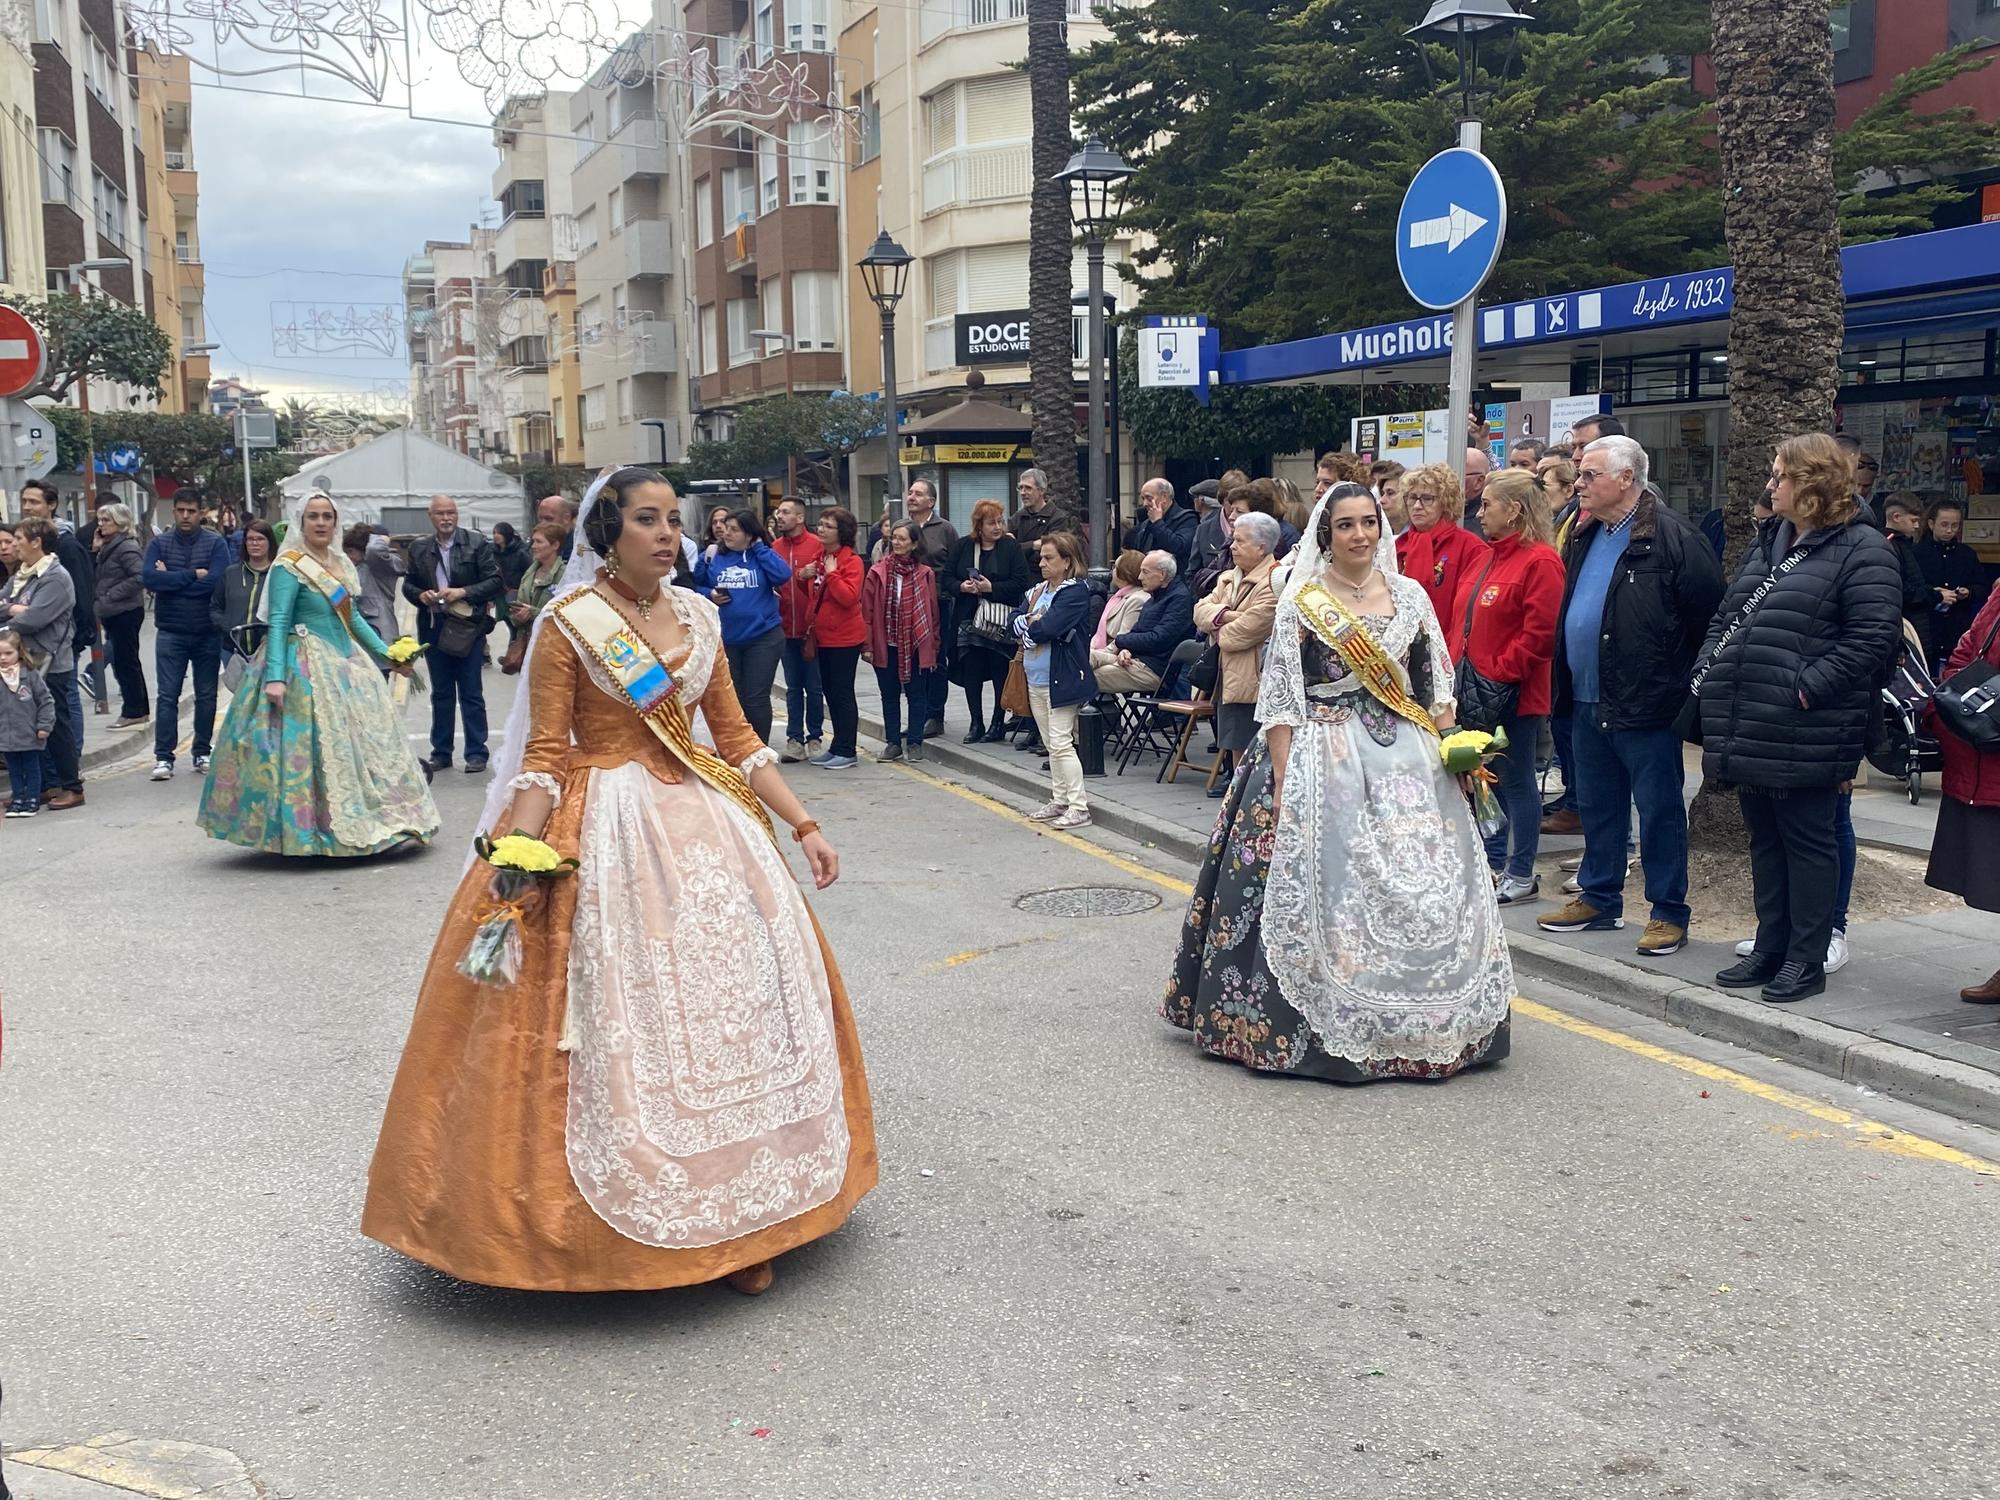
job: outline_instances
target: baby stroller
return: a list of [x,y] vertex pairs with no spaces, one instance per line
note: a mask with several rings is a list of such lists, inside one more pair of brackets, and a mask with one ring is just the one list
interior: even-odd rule
[[1867,761],[1879,773],[1902,780],[1912,806],[1921,803],[1921,776],[1942,771],[1942,755],[1938,740],[1923,727],[1922,716],[1937,688],[1927,665],[1921,640],[1909,622],[1903,622],[1904,643],[1885,685],[1880,689],[1877,727],[1869,738]]

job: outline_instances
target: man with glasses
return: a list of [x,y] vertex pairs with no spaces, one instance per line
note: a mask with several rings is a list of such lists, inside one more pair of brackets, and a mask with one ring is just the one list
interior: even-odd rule
[[1854,496],[1860,515],[1879,530],[1884,529],[1882,510],[1875,497],[1881,468],[1877,459],[1863,451],[1858,439],[1848,434],[1835,434],[1835,442],[1848,457],[1855,469]]
[[1585,450],[1580,463],[1581,511],[1564,552],[1567,583],[1554,660],[1555,708],[1571,715],[1571,761],[1585,845],[1577,898],[1537,923],[1545,931],[1561,933],[1622,929],[1630,808],[1639,811],[1641,859],[1650,914],[1637,951],[1652,957],[1678,952],[1687,941],[1687,834],[1681,737],[1675,726],[1687,699],[1690,672],[1725,586],[1718,561],[1702,535],[1648,490],[1648,457],[1639,444],[1623,436],[1598,439]]
[[1038,468],[1024,471],[1017,481],[1017,494],[1020,506],[1010,522],[1010,531],[1025,550],[1052,532],[1079,530],[1074,518],[1051,503],[1048,496],[1047,476]]

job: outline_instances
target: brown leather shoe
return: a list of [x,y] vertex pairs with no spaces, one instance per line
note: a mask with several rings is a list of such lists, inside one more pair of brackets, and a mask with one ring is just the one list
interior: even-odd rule
[[59,789],[45,798],[42,805],[47,809],[53,811],[69,810],[84,805],[85,797],[81,791]]
[[1984,984],[1974,987],[1962,989],[1960,993],[1961,1000],[1967,1003],[2000,1005],[2000,971],[1996,971]]
[[1541,833],[1547,835],[1565,835],[1578,834],[1583,831],[1583,825],[1580,815],[1573,809],[1563,809],[1544,815],[1540,828]]
[[772,1263],[767,1260],[728,1274],[725,1279],[731,1288],[747,1296],[758,1296],[769,1290],[774,1280],[774,1269]]

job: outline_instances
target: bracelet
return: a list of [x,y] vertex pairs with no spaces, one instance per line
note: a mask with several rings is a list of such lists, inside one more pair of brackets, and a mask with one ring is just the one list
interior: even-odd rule
[[816,821],[808,819],[796,825],[792,831],[792,836],[795,842],[801,844],[808,835],[819,832],[821,825]]

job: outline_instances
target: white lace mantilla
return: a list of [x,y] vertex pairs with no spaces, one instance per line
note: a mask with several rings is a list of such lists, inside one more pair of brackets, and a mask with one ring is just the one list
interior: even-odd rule
[[[1382,746],[1361,722],[1354,697],[1308,700],[1301,664],[1302,619],[1290,601],[1280,607],[1259,704],[1259,719],[1293,727],[1260,927],[1266,961],[1286,1000],[1304,1016],[1329,1053],[1362,1063],[1403,1059],[1448,1064],[1497,1027],[1507,1013],[1513,990],[1511,964],[1483,855],[1463,796],[1440,764],[1437,739],[1405,720],[1397,723],[1393,743]],[[1421,632],[1430,644],[1433,681],[1446,684],[1433,709],[1449,708],[1449,660],[1433,611],[1418,584],[1392,577],[1395,617],[1368,619],[1408,687],[1408,654]]]
[[844,1179],[849,1144],[828,974],[803,898],[771,841],[736,804],[694,777],[666,786],[637,764],[594,773],[586,795],[569,974],[569,1003],[577,1041],[571,1052],[566,1144],[573,1180],[595,1212],[628,1238],[668,1247],[711,1246],[781,1222],[833,1199]]

